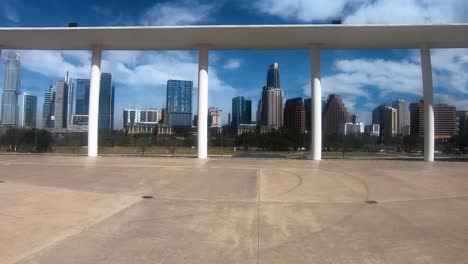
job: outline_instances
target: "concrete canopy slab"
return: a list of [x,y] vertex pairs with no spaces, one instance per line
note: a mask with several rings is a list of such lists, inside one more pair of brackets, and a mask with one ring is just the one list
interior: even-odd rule
[[170,26],[148,27],[88,27],[66,28],[0,28],[0,46],[9,49],[49,49],[88,50],[97,45],[106,50],[190,50],[199,49],[201,45],[206,45],[213,49],[221,50],[238,49],[309,49],[311,45],[318,44],[324,49],[405,49],[418,48],[421,43],[429,43],[432,48],[468,48],[468,24],[442,24],[440,25],[283,25],[211,26]]

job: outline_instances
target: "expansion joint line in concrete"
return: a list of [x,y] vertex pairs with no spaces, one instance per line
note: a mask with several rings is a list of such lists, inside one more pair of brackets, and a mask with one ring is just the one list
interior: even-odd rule
[[59,237],[57,237],[50,241],[38,247],[32,249],[32,250],[21,255],[12,260],[9,264],[15,264],[32,257],[38,254],[43,251],[53,247],[58,244],[62,241],[79,234],[93,226],[94,226],[109,218],[130,207],[139,202],[141,199],[134,198],[136,199],[122,207],[117,208],[106,214],[102,216],[98,219],[80,227],[73,227]]
[[257,198],[258,196],[257,205],[257,264],[261,263],[260,262],[260,212],[261,192],[261,170],[260,167],[257,171]]

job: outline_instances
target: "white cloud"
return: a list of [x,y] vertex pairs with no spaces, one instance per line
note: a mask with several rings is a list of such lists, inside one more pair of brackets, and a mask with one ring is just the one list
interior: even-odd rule
[[[68,70],[73,78],[89,78],[90,70],[90,66],[89,59],[87,64],[85,63],[84,58],[89,57],[88,52],[84,51],[65,52],[55,51],[46,51],[24,50],[19,52],[22,57],[21,59],[22,67],[30,71],[38,73],[51,78],[63,78]],[[71,61],[66,59],[68,55]]]
[[280,1],[274,0],[259,0],[253,6],[259,11],[271,15],[280,17],[284,19],[294,19],[303,22],[308,22],[329,19],[337,18],[348,5],[361,2],[361,0],[335,0],[331,1],[327,0],[284,0]]
[[145,25],[186,25],[202,23],[210,19],[210,16],[216,9],[215,5],[209,4],[203,4],[196,1],[184,1],[173,3],[169,2],[165,3],[156,4],[146,11],[143,15],[140,24]]
[[421,23],[443,23],[468,22],[468,2],[464,0],[447,0],[443,1],[437,0],[337,0],[333,1],[325,0],[284,0],[280,1],[270,0],[260,0],[253,6],[260,12],[286,19],[291,19],[302,22],[310,22],[328,20],[340,18],[347,24],[377,24],[375,23],[390,24]]
[[[387,102],[390,94],[422,96],[422,82],[419,52],[411,52],[408,59],[396,60],[370,59],[365,58],[355,59],[339,59],[334,62],[335,73],[322,78],[322,91],[324,98],[332,93],[341,94],[350,113],[357,113],[364,117],[363,121],[368,119],[368,112],[376,106],[378,102]],[[433,78],[437,93],[435,97],[435,102],[454,105],[459,109],[468,109],[468,75],[462,73],[468,72],[468,49],[459,49],[441,50],[433,49],[432,54]],[[305,96],[310,96],[310,82],[302,88]],[[359,105],[355,102],[365,102]]]
[[237,69],[239,68],[241,63],[239,59],[230,59],[226,61],[223,67],[225,69],[234,70],[232,69]]
[[16,6],[19,6],[19,1],[9,0],[4,0],[0,5],[0,17],[2,17],[8,21],[16,24],[20,22],[20,16]]

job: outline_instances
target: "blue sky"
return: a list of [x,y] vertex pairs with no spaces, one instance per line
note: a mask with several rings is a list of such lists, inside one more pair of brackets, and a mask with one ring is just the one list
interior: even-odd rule
[[[176,25],[259,24],[323,24],[340,17],[345,24],[393,24],[468,23],[468,2],[464,0],[296,0],[179,1],[144,1],[36,0],[3,0],[0,4],[0,27],[47,26],[65,26],[71,21],[78,22],[80,26]],[[381,103],[388,103],[397,98],[415,101],[421,97],[422,89],[420,62],[418,50],[324,50],[322,56],[323,94],[337,93],[342,95],[349,112],[359,114],[364,122],[370,122],[371,109]],[[242,95],[253,100],[253,111],[266,81],[266,69],[270,63],[279,62],[281,72],[282,84],[286,98],[310,96],[310,60],[308,50],[290,51],[210,51],[209,105],[223,109],[223,123],[227,122],[227,115],[231,110],[231,97]],[[116,87],[116,126],[121,125],[123,107],[158,108],[165,106],[165,84],[168,79],[192,79],[197,86],[197,51],[107,51],[103,57],[103,71],[112,73]],[[72,78],[89,78],[90,66],[90,53],[85,51],[19,51],[22,55],[22,90],[39,96],[39,112],[41,112],[43,95],[49,85],[62,78],[69,69]],[[468,110],[468,49],[453,50],[432,50],[436,102],[453,104],[460,110]],[[194,87],[194,108],[196,113],[196,87]]]

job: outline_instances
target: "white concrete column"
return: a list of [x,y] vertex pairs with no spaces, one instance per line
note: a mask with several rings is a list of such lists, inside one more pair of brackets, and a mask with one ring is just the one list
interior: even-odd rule
[[91,70],[89,100],[88,127],[88,157],[98,157],[98,128],[99,106],[100,85],[101,77],[101,61],[102,49],[99,47],[93,47],[92,52],[92,59]]
[[311,152],[313,160],[321,160],[322,156],[321,149],[322,151],[322,113],[321,100],[322,96],[321,81],[320,56],[320,48],[317,46],[315,46],[310,49],[311,55]]
[[433,86],[432,73],[431,58],[430,49],[428,45],[421,45],[420,49],[423,84],[424,110],[424,161],[434,162],[434,152],[435,130],[433,98]]
[[209,52],[207,47],[203,47],[199,49],[199,69],[198,92],[198,116],[197,127],[198,131],[197,135],[198,139],[198,153],[197,157],[200,159],[207,159],[208,137],[208,54]]

